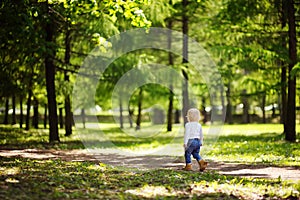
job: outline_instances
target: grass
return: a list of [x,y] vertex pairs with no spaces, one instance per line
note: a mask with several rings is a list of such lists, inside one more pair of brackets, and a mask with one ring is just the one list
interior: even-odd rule
[[[60,159],[33,159],[17,157],[0,157],[0,199],[188,199],[287,199],[298,199],[300,191],[300,182],[284,181],[279,178],[275,179],[253,178],[243,178],[218,174],[215,170],[204,173],[186,172],[179,170],[160,169],[152,170],[141,170],[122,168],[109,166],[102,163],[85,161],[64,161]],[[0,149],[22,149],[27,148],[68,150],[85,148],[87,145],[92,148],[99,148],[110,150],[115,148],[123,150],[140,151],[147,149],[154,150],[164,145],[169,145],[169,151],[182,154],[182,126],[175,126],[173,132],[169,133],[165,132],[161,126],[155,126],[145,125],[141,131],[137,132],[128,128],[122,131],[113,124],[102,124],[101,131],[93,126],[85,130],[78,128],[72,137],[64,137],[61,129],[61,143],[53,144],[48,144],[48,132],[44,129],[25,131],[9,126],[0,126]],[[220,134],[212,137],[206,134],[206,138],[202,154],[209,159],[232,162],[253,163],[265,163],[269,165],[294,166],[300,166],[300,160],[299,143],[284,142],[281,125],[260,125],[224,125]],[[209,132],[209,126],[204,126],[204,133]]]
[[293,143],[288,142],[284,140],[283,130],[282,125],[277,125],[271,124],[265,125],[259,124],[261,125],[243,125],[225,126],[223,132],[218,139],[218,140],[214,147],[206,154],[215,160],[219,160],[233,162],[267,163],[272,165],[295,166],[300,166],[300,155],[299,142]]
[[130,171],[118,168],[114,168],[103,164],[97,164],[90,162],[68,162],[60,160],[36,160],[20,158],[2,158],[0,169],[0,195],[1,199],[149,199],[184,199],[188,198],[195,199],[259,199],[263,198],[268,199],[281,199],[299,195],[299,189],[300,183],[296,184],[278,179],[271,180],[261,179],[252,179],[235,177],[220,175],[214,172],[208,173],[193,173],[175,170],[156,170],[142,171],[132,170]]
[[[218,134],[210,134],[211,127],[207,126],[202,127],[205,134],[204,139],[204,144],[201,153],[206,159],[231,162],[266,163],[276,165],[300,166],[300,153],[299,142],[293,143],[284,141],[283,128],[281,124],[253,124],[251,125],[224,125]],[[146,124],[140,132],[133,129],[126,128],[122,130],[114,124],[102,124],[100,128],[96,128],[92,126],[86,129],[78,129],[77,131],[86,148],[97,149],[102,152],[124,152],[144,154],[144,155],[151,154],[178,156],[182,156],[183,152],[182,144],[184,131],[181,125],[174,126],[172,132],[166,132],[164,127],[158,125],[154,126]]]

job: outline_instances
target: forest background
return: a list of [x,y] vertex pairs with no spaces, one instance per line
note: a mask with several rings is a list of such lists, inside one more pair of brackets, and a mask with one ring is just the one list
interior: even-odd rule
[[[171,1],[160,0],[154,1],[139,0],[135,1],[35,1],[25,0],[21,1],[1,1],[1,66],[0,101],[3,124],[18,124],[28,130],[32,126],[37,129],[42,119],[45,128],[49,128],[49,142],[59,141],[58,127],[65,128],[65,135],[71,135],[74,118],[82,116],[84,124],[92,110],[100,111],[97,115],[100,122],[110,118],[112,110],[110,102],[113,89],[118,80],[128,71],[146,64],[157,63],[167,65],[182,74],[184,82],[174,80],[174,85],[179,84],[182,89],[182,95],[176,100],[171,90],[150,83],[139,88],[132,94],[129,103],[120,102],[118,110],[121,129],[127,120],[133,128],[134,119],[136,130],[140,128],[143,120],[148,121],[147,113],[153,104],[160,104],[158,108],[152,107],[150,115],[163,116],[162,123],[166,122],[168,131],[172,130],[172,124],[184,119],[184,114],[190,106],[199,108],[203,115],[203,123],[211,123],[210,113],[215,109],[226,123],[281,123],[284,127],[285,140],[296,141],[296,121],[300,100],[296,94],[300,87],[296,82],[299,69],[297,49],[299,49],[297,40],[300,10],[299,2],[275,0],[271,1],[240,0],[216,1]],[[105,72],[99,81],[95,98],[96,108],[86,104],[83,99],[81,104],[72,107],[72,90],[79,70],[84,60],[94,48],[100,48],[104,51],[109,48],[107,39],[122,32],[135,28],[149,29],[151,27],[161,27],[181,32],[201,44],[211,57],[222,77],[224,87],[212,94],[198,72],[194,70],[182,56],[190,54],[186,40],[180,41],[184,55],[180,56],[152,49],[131,52],[116,59]],[[213,95],[221,106],[217,107],[209,101]],[[192,97],[188,87],[192,88]]]

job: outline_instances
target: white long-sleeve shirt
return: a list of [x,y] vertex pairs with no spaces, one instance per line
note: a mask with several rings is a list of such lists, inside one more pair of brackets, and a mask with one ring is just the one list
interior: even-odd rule
[[202,126],[197,122],[190,122],[186,123],[185,127],[184,144],[187,145],[189,139],[198,138],[200,139],[202,145],[203,143],[203,137]]

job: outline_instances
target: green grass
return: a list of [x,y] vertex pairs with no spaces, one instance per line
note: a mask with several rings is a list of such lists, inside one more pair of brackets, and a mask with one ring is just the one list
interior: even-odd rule
[[[279,124],[254,124],[250,125],[224,125],[219,133],[210,135],[211,126],[204,126],[203,129],[205,135],[204,142],[201,153],[205,158],[210,160],[234,162],[261,163],[265,163],[277,165],[300,166],[300,153],[299,142],[291,143],[284,140],[283,130],[283,126]],[[154,154],[176,156],[182,156],[183,152],[182,143],[183,145],[183,129],[182,125],[175,125],[172,132],[166,132],[164,127],[158,125],[154,126],[146,124],[140,132],[133,129],[126,128],[122,130],[114,124],[103,124],[98,128],[92,127],[85,129],[77,129],[78,133],[87,148],[94,149],[99,149],[100,151],[113,152],[117,149],[120,152],[125,151],[132,152],[137,152],[145,154]],[[166,149],[166,151],[158,151],[162,148]]]
[[276,165],[295,166],[300,166],[300,153],[299,142],[293,143],[288,142],[284,140],[283,129],[282,125],[267,124],[267,125],[259,124],[261,125],[236,125],[232,126],[228,125],[224,126],[224,129],[218,140],[214,146],[210,150],[207,154],[211,159],[233,162],[264,163]]
[[[101,163],[84,161],[80,162],[65,161],[58,159],[33,159],[17,157],[0,157],[0,199],[150,199],[250,199],[286,199],[300,196],[300,182],[284,181],[279,178],[275,179],[253,178],[244,178],[233,176],[221,175],[214,171],[207,171],[206,173],[186,172],[179,170],[160,169],[152,170],[142,170],[113,167]],[[95,127],[84,130],[78,128],[72,137],[65,137],[63,130],[60,130],[61,143],[48,144],[48,131],[43,129],[26,131],[10,126],[0,126],[0,149],[22,149],[26,148],[72,150],[84,148],[89,144],[91,148],[101,148],[109,150],[116,148],[123,150],[140,150],[150,149],[154,150],[162,146],[171,144],[171,150],[182,154],[182,126],[174,126],[173,132],[167,134],[161,126],[144,125],[142,130],[137,132],[128,128],[122,131],[114,124],[103,124],[100,131]],[[257,125],[224,125],[219,135],[212,136],[208,135],[209,127],[204,125],[206,139],[202,154],[208,159],[233,162],[257,164],[264,163],[276,166],[300,166],[300,160],[299,143],[290,143],[285,141],[282,132],[282,125]],[[84,138],[86,146],[81,143]],[[80,134],[88,134],[81,138]]]
[[300,183],[296,184],[278,179],[271,180],[242,178],[229,176],[220,175],[214,172],[198,174],[179,170],[150,170],[146,171],[130,170],[115,168],[102,164],[87,162],[69,162],[58,160],[38,160],[19,158],[1,158],[0,171],[0,195],[1,199],[89,199],[146,199],[150,198],[161,199],[184,199],[188,198],[197,199],[256,199],[258,198],[281,199],[298,195]]
[[75,134],[69,137],[64,137],[64,130],[60,130],[60,143],[54,144],[49,144],[49,134],[48,129],[31,129],[30,131],[26,131],[22,129],[17,128],[17,126],[10,126],[0,125],[0,145],[1,149],[24,149],[28,148],[47,149],[81,149],[85,147]]
[[[48,144],[48,130],[42,129],[26,131],[20,129],[16,127],[6,126],[0,126],[0,142],[1,148],[16,149],[32,148],[45,149],[80,149],[85,148],[105,150],[105,152],[115,152],[116,148],[120,152],[124,151],[133,152],[138,152],[146,154],[154,154],[158,153],[173,156],[181,156],[183,153],[182,142],[183,144],[183,129],[182,125],[175,125],[172,132],[165,132],[165,126],[157,125],[145,124],[140,131],[136,131],[127,127],[122,130],[115,124],[111,123],[107,123],[99,125],[93,124],[88,124],[86,129],[78,128],[71,137],[64,137],[64,130],[60,130],[60,137],[61,143],[53,144]],[[250,125],[224,125],[218,135],[209,135],[210,126],[203,126],[205,137],[201,153],[206,159],[220,161],[258,163],[266,163],[275,165],[296,166],[300,166],[300,153],[299,142],[293,143],[284,141],[283,126],[278,124],[252,124]],[[159,152],[161,148],[167,149],[167,151]],[[297,131],[299,132],[299,126]]]

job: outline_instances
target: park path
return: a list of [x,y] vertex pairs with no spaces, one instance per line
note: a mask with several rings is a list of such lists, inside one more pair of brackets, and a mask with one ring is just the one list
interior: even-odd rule
[[[99,154],[91,154],[85,150],[50,150],[28,149],[24,149],[20,150],[0,150],[0,161],[2,157],[19,157],[35,159],[60,159],[68,161],[91,161],[97,163],[104,163],[109,165],[130,168],[136,168],[141,170],[156,169],[162,168],[167,169],[181,170],[184,164],[183,162],[183,158],[178,158],[167,156],[135,156],[112,154],[107,153]],[[220,174],[237,176],[242,177],[265,178],[280,178],[283,180],[289,180],[300,181],[300,167],[281,167],[258,164],[254,165],[237,163],[229,163],[213,161],[210,161],[206,171],[215,171]],[[193,162],[193,171],[198,171],[197,163]]]

